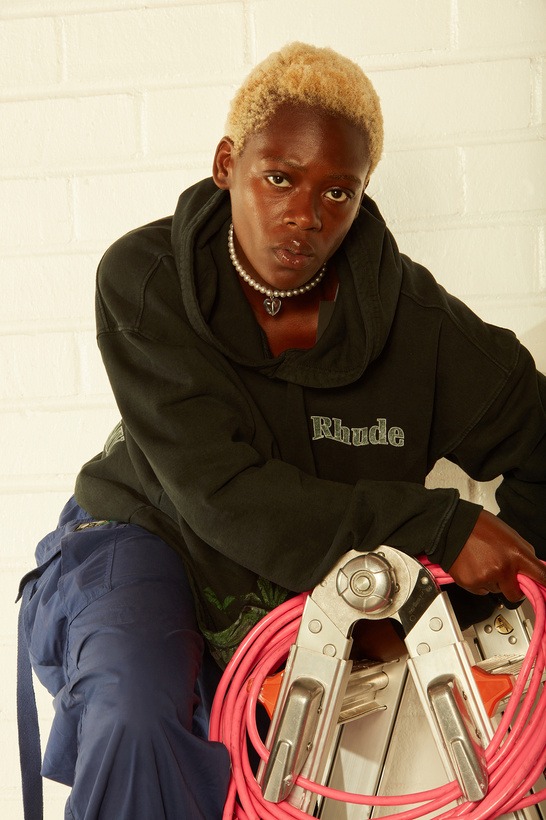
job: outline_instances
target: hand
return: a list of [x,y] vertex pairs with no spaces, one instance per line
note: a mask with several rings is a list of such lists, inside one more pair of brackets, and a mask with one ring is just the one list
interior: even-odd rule
[[449,571],[455,582],[474,594],[501,593],[510,601],[515,602],[522,599],[524,595],[517,581],[517,574],[521,573],[546,586],[546,565],[538,559],[532,546],[508,525],[494,515],[484,510],[479,516],[475,526],[463,548]]

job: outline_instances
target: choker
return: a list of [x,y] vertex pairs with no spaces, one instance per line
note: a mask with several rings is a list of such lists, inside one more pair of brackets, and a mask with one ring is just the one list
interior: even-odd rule
[[289,290],[277,290],[261,285],[246,272],[240,263],[236,255],[233,237],[233,224],[231,224],[229,229],[228,238],[228,248],[231,261],[236,271],[247,284],[257,291],[265,295],[263,303],[266,312],[272,317],[278,314],[282,306],[282,299],[304,294],[318,285],[323,278],[326,272],[326,263],[324,263],[318,273],[309,281],[300,287]]

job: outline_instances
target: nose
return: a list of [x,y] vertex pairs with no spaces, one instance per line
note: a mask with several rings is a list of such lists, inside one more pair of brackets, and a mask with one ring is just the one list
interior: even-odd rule
[[289,202],[285,213],[284,220],[285,224],[289,225],[293,225],[303,230],[321,230],[322,224],[320,209],[320,199],[311,191],[299,190],[301,191],[295,191]]

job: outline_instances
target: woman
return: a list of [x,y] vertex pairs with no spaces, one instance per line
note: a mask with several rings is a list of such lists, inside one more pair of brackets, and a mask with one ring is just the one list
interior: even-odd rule
[[[533,551],[546,556],[544,380],[512,334],[486,325],[438,286],[427,271],[400,254],[377,208],[364,192],[382,151],[382,122],[378,96],[358,66],[329,50],[293,43],[254,69],[237,94],[214,159],[212,176],[182,194],[174,216],[138,229],[115,243],[100,263],[97,288],[98,341],[122,418],[101,454],[84,466],[58,528],[38,546],[39,570],[27,585],[25,615],[34,669],[56,697],[56,714],[43,766],[44,775],[72,785],[67,818],[220,818],[229,765],[225,748],[204,740],[207,699],[219,670],[255,621],[289,595],[316,585],[345,551],[388,544],[412,554],[427,553],[471,593],[501,592],[512,601],[519,600],[518,571],[546,584],[546,570]],[[451,458],[478,481],[504,475],[498,494],[502,520],[459,498],[455,489],[424,489],[424,477],[441,457]],[[203,654],[203,634],[216,661]]]

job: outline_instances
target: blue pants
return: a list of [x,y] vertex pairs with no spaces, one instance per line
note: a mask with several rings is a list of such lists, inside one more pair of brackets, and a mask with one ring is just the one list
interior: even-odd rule
[[192,598],[181,559],[162,540],[138,526],[112,523],[77,530],[90,517],[71,499],[62,512],[58,528],[41,541],[37,549],[38,569],[29,574],[26,582],[34,587],[22,617],[34,672],[54,697],[55,716],[43,760],[42,775],[72,787],[64,817],[76,820],[196,820],[221,819],[229,775],[229,757],[224,745],[206,740],[208,710],[220,672],[206,651],[196,623]]

